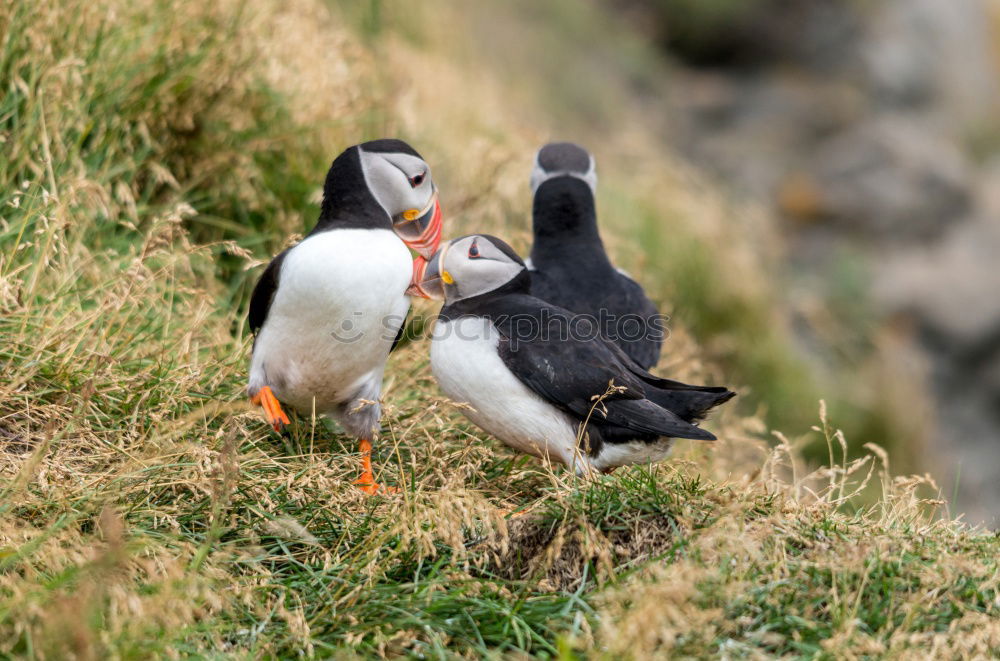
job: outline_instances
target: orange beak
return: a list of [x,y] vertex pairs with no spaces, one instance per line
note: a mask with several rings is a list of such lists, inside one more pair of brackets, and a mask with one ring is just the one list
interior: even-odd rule
[[413,271],[411,281],[405,293],[410,296],[418,296],[424,298],[431,298],[420,287],[420,283],[423,277],[428,261],[422,255],[418,255],[413,261],[412,267]]
[[406,293],[411,296],[415,295],[425,298],[443,300],[445,283],[440,272],[441,259],[446,248],[442,248],[433,255],[429,261],[421,256],[416,258],[413,263],[413,275],[411,283]]
[[437,250],[441,239],[443,222],[437,191],[435,190],[427,207],[421,211],[414,210],[406,212],[393,220],[393,229],[406,245],[415,251],[425,259],[429,260]]

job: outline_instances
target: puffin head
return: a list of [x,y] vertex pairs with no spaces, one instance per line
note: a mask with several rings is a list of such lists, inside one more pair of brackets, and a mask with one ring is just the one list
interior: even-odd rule
[[363,143],[357,146],[362,175],[369,192],[390,217],[394,231],[407,245],[426,259],[435,253],[440,242],[442,226],[442,216],[436,187],[432,179],[429,166],[415,150],[403,141],[394,139],[382,139]]
[[594,159],[590,153],[578,145],[568,142],[553,142],[543,146],[537,153],[530,180],[532,193],[537,193],[540,186],[549,180],[565,177],[575,178],[584,182],[589,186],[592,195],[595,191],[597,178]]
[[529,278],[524,262],[508,244],[493,235],[473,234],[454,239],[444,244],[419,273],[414,274],[414,285],[410,288],[410,293],[451,303],[505,288],[513,290],[528,289]]

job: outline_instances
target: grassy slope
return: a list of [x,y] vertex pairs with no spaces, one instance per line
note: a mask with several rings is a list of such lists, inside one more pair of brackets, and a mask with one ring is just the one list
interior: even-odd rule
[[[725,440],[712,448],[683,446],[676,461],[583,484],[501,449],[440,400],[426,370],[426,343],[418,340],[393,357],[389,372],[387,429],[378,458],[386,479],[406,486],[398,499],[365,499],[349,486],[357,457],[324,423],[301,419],[287,444],[273,437],[240,397],[248,346],[239,309],[257,271],[247,270],[315,218],[315,191],[331,156],[346,144],[384,133],[411,138],[435,164],[455,232],[484,226],[526,244],[525,156],[548,134],[537,87],[516,85],[451,54],[432,27],[464,34],[443,5],[423,16],[394,14],[379,2],[334,15],[312,0],[295,0],[279,11],[226,0],[217,4],[64,0],[58,8],[17,1],[0,7],[0,139],[0,352],[0,654],[43,658],[211,654],[249,657],[314,653],[465,655],[522,650],[538,655],[761,654],[984,654],[1000,645],[997,537],[928,518],[933,505],[917,499],[918,480],[881,479],[883,499],[861,512],[840,506],[878,462],[871,458],[807,477],[789,445],[769,451],[760,420],[728,413],[714,424]],[[736,269],[705,290],[744,299],[766,292],[766,279],[739,242],[726,241],[726,209],[644,141],[642,131],[622,132],[595,145],[608,173],[608,210],[634,209],[679,223],[672,235]],[[675,328],[668,365],[681,378],[718,378],[719,372],[682,327]],[[625,259],[641,256],[622,223],[612,246]],[[661,294],[671,294],[670,274],[636,261]],[[645,247],[690,254],[652,233]],[[632,126],[640,110],[614,106],[623,123]],[[819,436],[840,451],[839,437],[827,427]]]

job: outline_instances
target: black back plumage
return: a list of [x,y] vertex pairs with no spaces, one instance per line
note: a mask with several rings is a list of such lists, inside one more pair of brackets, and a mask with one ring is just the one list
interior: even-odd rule
[[[336,158],[328,171],[324,184],[323,200],[319,219],[308,236],[333,229],[369,229],[373,228],[392,229],[392,223],[390,218],[368,187],[361,164],[360,149],[363,148],[367,151],[379,151],[371,146],[390,141],[380,140],[349,148]],[[391,141],[404,145],[401,141]]]
[[[605,443],[621,443],[635,440],[652,441],[663,436],[709,440],[716,437],[695,425],[710,409],[731,399],[736,394],[723,387],[694,386],[654,376],[638,365],[613,343],[579,326],[582,317],[530,295],[527,288],[533,285],[523,273],[499,289],[482,295],[447,304],[441,311],[442,319],[447,320],[468,316],[489,318],[499,332],[498,352],[505,365],[522,383],[549,403],[581,422],[589,418],[587,429],[590,455],[597,455]],[[598,405],[596,398],[608,394]]]
[[254,288],[251,297],[248,314],[248,319],[251,332],[255,337],[264,324],[274,296],[279,284],[281,265],[289,249],[287,249],[280,253],[268,264]]
[[643,368],[651,368],[658,360],[664,333],[663,321],[654,305],[636,282],[616,270],[608,258],[598,231],[594,198],[591,190],[585,181],[573,176],[558,176],[542,183],[535,192],[533,204],[533,221],[534,241],[531,253],[532,269],[532,295],[576,313],[590,315],[601,324],[606,335]]

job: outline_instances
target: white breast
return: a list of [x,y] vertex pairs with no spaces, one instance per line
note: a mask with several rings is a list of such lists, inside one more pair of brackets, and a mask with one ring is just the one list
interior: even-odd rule
[[611,444],[604,444],[597,456],[592,458],[591,462],[594,468],[603,471],[626,465],[654,463],[658,462],[669,456],[674,439],[666,438],[661,438],[651,442],[639,441]]
[[280,400],[303,412],[310,412],[314,397],[318,413],[326,413],[356,396],[360,390],[373,391],[377,399],[383,369],[390,347],[409,307],[409,300],[405,292],[412,274],[412,263],[406,245],[390,230],[370,229],[340,229],[317,234],[304,240],[287,254],[282,264],[276,291],[264,325],[257,337],[251,365],[250,392],[269,384]]
[[583,471],[589,460],[577,451],[577,424],[568,416],[543,400],[514,376],[499,357],[497,350],[499,335],[489,320],[479,317],[466,317],[450,321],[439,320],[435,325],[431,353],[432,371],[444,393],[452,400],[469,404],[474,410],[461,410],[472,422],[517,450],[537,456],[550,458]]

